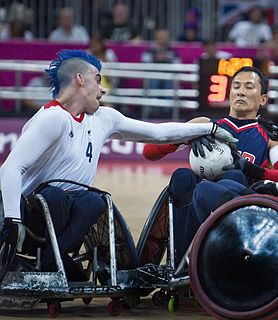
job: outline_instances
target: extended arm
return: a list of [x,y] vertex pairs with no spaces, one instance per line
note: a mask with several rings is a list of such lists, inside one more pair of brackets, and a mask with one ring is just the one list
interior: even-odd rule
[[187,143],[191,140],[199,136],[212,134],[216,131],[216,127],[211,123],[181,123],[177,122],[157,123],[153,123],[136,120],[126,117],[119,113],[115,110],[111,109],[112,110],[107,110],[113,118],[114,126],[114,131],[117,131],[112,136],[112,138],[124,139],[125,140],[142,142],[147,143],[165,144],[165,142],[170,142],[173,144]]
[[[182,144],[164,144],[160,145],[156,144],[146,144],[144,147],[143,152],[143,156],[147,159],[153,161],[159,160],[163,158],[168,154],[172,153],[178,150],[182,150],[184,145]],[[189,120],[188,123],[206,123],[210,122],[210,119],[205,117],[200,117]]]

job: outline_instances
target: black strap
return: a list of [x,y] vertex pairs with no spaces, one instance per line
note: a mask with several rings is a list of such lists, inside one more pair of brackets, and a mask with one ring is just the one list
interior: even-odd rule
[[259,124],[265,131],[270,139],[274,141],[278,141],[278,126],[272,121],[268,119],[263,118],[259,115],[257,118]]
[[38,187],[37,186],[33,192],[33,194],[38,193],[43,189],[48,186],[52,183],[57,182],[63,182],[65,183],[77,185],[85,188],[89,191],[92,191],[97,192],[102,195],[106,194],[110,194],[109,193],[100,189],[81,183],[72,180],[64,179],[52,179],[41,183]]

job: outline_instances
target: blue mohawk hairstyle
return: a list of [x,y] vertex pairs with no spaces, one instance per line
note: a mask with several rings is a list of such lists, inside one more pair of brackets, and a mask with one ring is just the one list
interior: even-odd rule
[[83,50],[77,50],[65,49],[60,51],[57,54],[57,58],[53,60],[52,61],[48,69],[45,69],[48,75],[50,86],[50,90],[52,93],[53,97],[56,97],[59,91],[59,86],[57,73],[60,66],[62,62],[68,59],[74,58],[78,58],[83,60],[86,61],[98,69],[96,70],[100,71],[101,69],[101,64],[99,60],[94,56],[90,54]]

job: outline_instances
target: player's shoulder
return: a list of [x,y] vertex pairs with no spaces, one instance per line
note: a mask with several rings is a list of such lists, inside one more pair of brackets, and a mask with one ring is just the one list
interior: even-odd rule
[[117,110],[112,107],[106,106],[102,106],[97,110],[96,115],[100,117],[108,117],[112,119],[112,120],[116,120],[121,118],[125,116]]
[[53,128],[54,129],[55,127],[60,128],[64,128],[70,125],[70,115],[66,110],[62,109],[59,105],[55,105],[55,103],[51,103],[44,106],[40,108],[30,120],[28,126],[32,124],[33,125],[37,125],[37,126]]
[[44,106],[40,109],[38,111],[35,115],[36,116],[50,120],[57,121],[65,121],[65,119],[69,118],[68,113],[67,111],[62,108],[61,107],[60,105],[56,105],[52,103],[53,104],[48,104]]

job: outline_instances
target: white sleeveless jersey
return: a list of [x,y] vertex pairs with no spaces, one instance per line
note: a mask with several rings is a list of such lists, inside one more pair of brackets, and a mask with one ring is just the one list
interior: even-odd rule
[[[83,184],[91,185],[94,179],[101,150],[108,137],[133,141],[155,143],[183,143],[200,135],[209,134],[212,128],[212,123],[201,124],[177,123],[172,122],[157,124],[140,121],[126,117],[114,109],[107,107],[100,107],[93,115],[83,114],[78,117],[74,117],[61,106],[58,101],[54,100],[39,110],[26,124],[22,129],[22,133],[15,146],[1,168],[1,186],[5,213],[5,217],[20,217],[20,196],[30,194],[40,183],[53,179],[64,179],[76,181]],[[74,190],[81,188],[76,185],[59,182],[54,184],[65,190]]]

